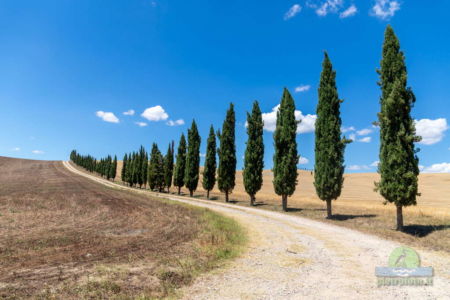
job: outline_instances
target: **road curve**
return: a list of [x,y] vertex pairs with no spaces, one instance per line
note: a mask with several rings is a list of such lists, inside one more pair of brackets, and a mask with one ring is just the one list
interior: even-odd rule
[[287,214],[228,204],[157,193],[129,188],[97,177],[78,170],[67,162],[63,162],[64,166],[74,173],[111,187],[150,195],[211,209],[233,218],[247,228],[250,240],[248,250],[240,257],[232,262],[224,270],[218,270],[200,277],[193,284],[182,291],[185,299],[450,299],[450,253],[434,252],[417,249],[421,256],[422,266],[433,266],[435,271],[434,285],[415,287],[404,286],[378,287],[374,271],[376,266],[386,266],[389,255],[399,244],[353,230]]

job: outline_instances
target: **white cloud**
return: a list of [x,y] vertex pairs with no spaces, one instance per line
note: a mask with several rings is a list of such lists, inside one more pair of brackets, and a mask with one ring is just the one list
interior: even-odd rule
[[352,133],[349,135],[349,139],[355,142],[370,143],[371,141],[371,137],[366,137],[359,139],[357,138],[355,133]]
[[146,122],[136,122],[134,123],[140,127],[144,127],[148,125]]
[[32,153],[35,154],[39,155],[44,154],[44,151],[38,150],[33,150]]
[[103,121],[108,122],[115,123],[119,123],[119,119],[111,112],[97,111],[96,114],[96,116],[102,119]]
[[371,137],[365,137],[360,139],[359,138],[358,142],[366,143],[370,143],[371,141]]
[[122,113],[124,114],[122,115],[133,116],[135,113],[136,112],[132,109],[131,109]]
[[419,170],[422,172],[423,171],[425,167],[423,165],[419,165]]
[[295,91],[296,93],[300,92],[304,92],[308,91],[311,87],[310,85],[301,85],[297,87],[296,86]]
[[21,148],[19,147],[15,147],[10,150],[16,152],[17,152],[21,150]]
[[206,156],[206,154],[204,153],[200,153],[200,157],[205,158]]
[[422,137],[420,144],[431,145],[440,142],[444,136],[444,132],[449,129],[447,122],[445,118],[438,118],[440,119],[433,120],[427,119],[415,120],[416,134]]
[[356,132],[358,134],[356,135],[364,136],[369,134],[373,132],[373,130],[371,129],[364,129],[360,130]]
[[304,164],[308,164],[309,162],[309,160],[305,157],[303,157],[301,156],[298,161],[298,164],[302,165]]
[[349,127],[343,127],[341,128],[341,132],[344,133],[351,131],[355,131],[356,130],[355,127],[351,126]]
[[371,168],[366,165],[351,165],[347,167],[348,170],[355,171],[364,170],[368,170]]
[[343,3],[343,0],[327,0],[321,4],[316,10],[316,14],[320,16],[325,16],[329,13],[337,13],[338,11],[341,7]]
[[[296,109],[295,114],[296,120],[301,120],[301,122],[297,128],[297,133],[301,134],[302,133],[314,132],[315,128],[315,123],[317,116],[315,115],[307,114],[306,116],[302,114],[302,112]],[[264,129],[270,132],[274,132],[276,127],[277,112],[279,107],[279,104],[273,108],[271,112],[267,113],[263,113],[262,116],[264,123]]]
[[356,6],[352,4],[350,7],[349,7],[344,11],[340,13],[339,17],[343,19],[344,18],[350,17],[356,14],[357,12],[358,11]]
[[375,3],[371,10],[370,14],[384,20],[388,19],[394,16],[396,12],[400,9],[400,4],[398,1],[384,0],[375,0]]
[[165,110],[159,105],[152,107],[145,109],[145,111],[140,115],[144,118],[150,121],[159,121],[168,119],[169,115],[165,112]]
[[300,12],[302,8],[299,4],[295,4],[285,13],[284,18],[284,20],[287,20],[292,18]]
[[428,167],[425,167],[423,170],[424,173],[450,173],[450,163],[444,163],[446,162],[442,163],[434,164]]
[[379,163],[379,161],[375,161],[371,164],[369,165],[372,167],[378,167]]
[[183,119],[179,119],[174,121],[173,120],[169,120],[166,124],[169,126],[177,126],[184,125],[185,123]]

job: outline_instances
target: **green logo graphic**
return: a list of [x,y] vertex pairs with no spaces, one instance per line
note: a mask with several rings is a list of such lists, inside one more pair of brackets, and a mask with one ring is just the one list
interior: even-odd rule
[[420,267],[420,258],[416,251],[408,247],[403,246],[396,248],[391,254],[388,261],[388,263],[389,267],[396,268],[416,268]]

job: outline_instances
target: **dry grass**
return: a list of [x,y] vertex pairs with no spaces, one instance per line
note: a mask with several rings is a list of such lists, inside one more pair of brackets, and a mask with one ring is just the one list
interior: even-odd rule
[[177,287],[190,283],[196,275],[217,265],[223,259],[235,256],[245,240],[245,235],[235,222],[207,210],[175,204],[128,192],[108,188],[71,173],[63,167],[61,163],[12,159],[0,157],[0,237],[0,298],[12,298],[103,299],[109,298],[160,297],[171,295]]
[[[407,244],[430,249],[448,251],[450,247],[450,174],[421,174],[419,178],[419,188],[422,195],[417,199],[418,205],[404,209],[405,227],[405,233],[395,232],[395,208],[392,204],[384,205],[382,197],[377,193],[373,191],[374,182],[378,180],[378,173],[346,174],[342,195],[338,200],[333,202],[333,212],[336,218],[332,220],[325,220],[326,213],[324,202],[317,198],[313,184],[313,177],[310,172],[299,171],[298,185],[295,194],[287,200],[290,209],[288,213],[323,221],[377,235],[381,237]],[[258,208],[281,211],[281,198],[273,192],[272,177],[272,171],[264,171],[264,183],[262,189],[257,195]],[[238,205],[249,205],[249,199],[243,187],[242,171],[237,171],[236,186],[230,199]],[[211,199],[218,201],[224,201],[223,194],[216,189],[211,192]],[[195,197],[206,197],[206,194],[201,187],[201,177]],[[183,189],[183,193],[187,194],[187,190]]]

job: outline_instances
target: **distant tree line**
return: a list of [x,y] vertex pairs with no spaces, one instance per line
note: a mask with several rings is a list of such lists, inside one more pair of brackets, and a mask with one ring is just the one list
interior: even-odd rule
[[110,154],[106,157],[99,160],[90,155],[82,155],[78,154],[76,150],[73,150],[70,155],[70,160],[80,167],[82,167],[88,171],[93,173],[93,172],[97,173],[101,176],[109,180],[111,179],[114,181],[116,176],[117,168],[117,158],[118,157],[114,156],[114,160]]
[[[407,75],[403,52],[401,52],[399,42],[392,29],[389,25],[386,30],[381,63],[379,84],[382,91],[380,102],[381,108],[376,125],[380,126],[380,162],[378,170],[382,178],[375,187],[388,202],[393,202],[397,208],[397,230],[403,230],[402,206],[416,205],[418,167],[418,160],[414,143],[420,140],[415,134],[414,122],[410,115],[411,109],[415,101],[414,94],[407,85]],[[314,185],[318,197],[326,203],[327,218],[332,218],[332,202],[340,196],[344,181],[344,154],[346,145],[352,141],[342,136],[340,110],[340,106],[343,101],[339,97],[336,84],[336,73],[327,52],[325,51],[318,90],[317,120],[315,126],[315,159],[314,170],[309,170],[314,177]],[[165,191],[169,192],[172,184],[177,188],[177,193],[181,194],[181,187],[187,187],[191,198],[198,187],[200,168],[200,149],[201,139],[194,119],[186,136],[181,134],[175,156],[174,142],[169,143],[166,155],[162,153],[154,142],[149,156],[142,145],[138,151],[125,154],[121,173],[122,181],[131,187],[138,186],[161,192]],[[275,193],[280,196],[283,210],[288,212],[288,198],[296,191],[298,172],[297,128],[300,122],[295,115],[296,109],[294,100],[286,87],[283,92],[277,114],[276,126],[273,136],[274,151],[273,160],[273,185]],[[227,203],[235,185],[236,168],[235,121],[234,106],[231,102],[221,129],[216,132],[211,124],[207,141],[202,183],[208,199],[215,185],[223,193]],[[244,160],[243,177],[245,190],[249,196],[251,206],[256,204],[256,195],[263,185],[264,153],[263,129],[264,124],[259,103],[255,101],[246,121],[247,139]],[[91,172],[97,172],[108,179],[115,178],[117,159],[110,156],[98,161],[91,156],[81,156],[73,150],[70,160]]]

